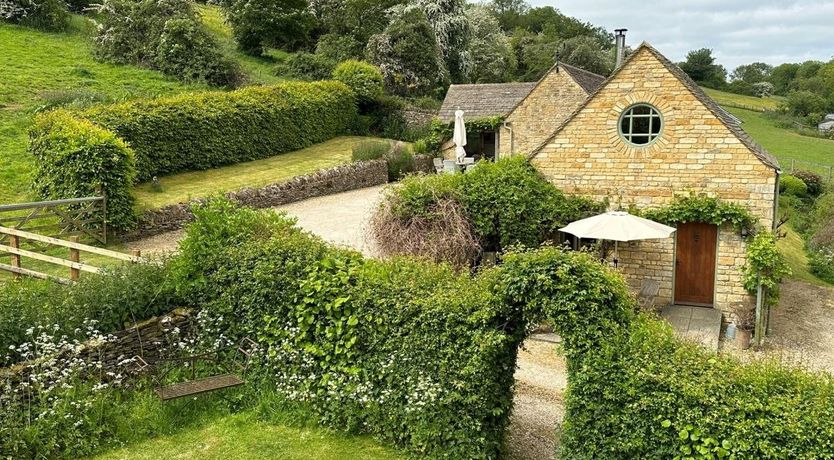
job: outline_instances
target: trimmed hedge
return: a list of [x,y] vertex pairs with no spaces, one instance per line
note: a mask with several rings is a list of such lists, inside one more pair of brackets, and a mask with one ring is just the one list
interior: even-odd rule
[[124,229],[134,225],[133,198],[129,189],[134,184],[135,172],[134,153],[127,144],[113,133],[65,110],[59,109],[38,116],[30,132],[30,151],[35,157],[34,189],[43,199],[61,199],[94,196],[103,193],[107,196],[108,208],[108,221],[113,229]]
[[434,458],[477,459],[497,458],[510,412],[516,353],[524,332],[518,313],[509,310],[494,288],[498,280],[496,271],[487,271],[475,277],[456,274],[447,266],[405,259],[386,261],[365,260],[355,252],[333,248],[292,226],[292,222],[278,215],[237,208],[221,200],[194,210],[198,220],[189,228],[176,264],[181,294],[204,305],[200,330],[213,332],[205,339],[210,342],[244,336],[257,337],[269,358],[259,370],[274,381],[278,391],[286,397],[309,405],[323,424],[335,428],[368,433],[423,456]]
[[619,275],[594,263],[587,255],[569,255],[553,247],[534,252],[508,255],[502,268],[506,273],[503,289],[506,300],[526,313],[527,319],[551,318],[562,339],[570,373],[566,404],[566,415],[560,438],[561,459],[628,458],[653,459],[834,459],[834,380],[829,374],[812,374],[770,362],[745,365],[732,358],[707,352],[696,344],[679,340],[669,325],[647,315],[633,313],[633,301]]
[[808,188],[804,181],[798,177],[790,175],[785,175],[780,179],[779,188],[780,194],[795,196],[801,198],[807,197],[809,193]]
[[356,99],[351,89],[339,82],[326,81],[322,82],[290,82],[260,87],[251,87],[229,92],[211,91],[101,106],[85,111],[82,115],[113,131],[130,144],[136,153],[137,177],[140,182],[153,177],[185,171],[209,169],[224,165],[263,158],[303,148],[347,133],[356,117]]

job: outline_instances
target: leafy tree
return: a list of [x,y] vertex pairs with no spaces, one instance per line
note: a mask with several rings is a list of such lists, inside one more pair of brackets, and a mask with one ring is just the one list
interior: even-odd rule
[[608,75],[612,70],[614,63],[610,54],[600,47],[599,42],[594,37],[588,36],[579,36],[563,41],[559,55],[559,61],[602,75]]
[[512,30],[518,27],[522,27],[522,19],[530,10],[530,6],[525,0],[493,0],[487,5],[495,14],[498,21],[503,30],[508,31]]
[[318,26],[324,34],[334,34],[338,36],[350,36],[363,47],[372,35],[379,34],[385,29],[389,22],[388,10],[394,6],[406,3],[406,0],[310,0],[310,10],[316,19]]
[[446,69],[454,82],[465,81],[471,68],[471,58],[468,51],[468,44],[471,32],[465,12],[465,0],[417,0],[413,3],[393,8],[395,16],[402,15],[414,9],[418,9],[422,11],[434,32]]
[[363,53],[363,45],[351,35],[340,35],[333,33],[329,33],[320,37],[316,45],[316,54],[334,62],[340,62],[361,57]]
[[766,81],[762,81],[756,83],[752,85],[755,93],[758,97],[768,97],[774,94],[774,85],[771,83]]
[[382,95],[383,91],[383,78],[380,70],[376,67],[365,62],[354,60],[350,60],[340,63],[334,70],[332,75],[334,80],[340,81],[344,83],[354,91],[361,102],[369,101]]
[[471,71],[469,76],[470,80],[477,83],[506,81],[511,78],[515,70],[516,63],[515,56],[511,47],[509,38],[501,31],[498,21],[490,9],[479,5],[473,5],[467,8],[466,14],[472,29],[472,36],[469,45],[469,52],[473,62]]
[[717,87],[723,86],[726,82],[726,71],[722,65],[716,64],[712,49],[702,48],[688,53],[685,61],[679,64],[680,68],[690,76],[694,80],[706,86]]
[[410,8],[395,17],[384,32],[371,37],[366,48],[367,60],[380,67],[386,88],[393,93],[403,95],[425,95],[449,79],[445,68],[441,51],[433,30],[422,10],[415,8]]
[[793,91],[787,95],[786,104],[789,111],[795,115],[806,117],[810,115],[820,117],[827,107],[827,102],[824,97],[809,91],[802,90],[800,91]]
[[315,19],[307,10],[308,5],[307,0],[221,0],[220,2],[240,49],[250,55],[261,55],[266,47],[274,47],[291,50],[295,50],[309,43],[311,30],[314,25]]
[[786,95],[798,72],[800,64],[792,63],[784,63],[773,68],[769,80],[774,86],[774,90],[775,94]]
[[753,63],[739,66],[734,69],[731,75],[732,80],[740,80],[750,84],[754,84],[768,80],[774,69],[771,65],[761,62],[755,62]]
[[60,31],[65,29],[69,23],[70,16],[68,10],[68,4],[63,0],[0,0],[0,20],[16,23],[25,26],[50,31]]
[[560,48],[560,43],[555,37],[549,36],[542,33],[534,34],[526,29],[516,29],[511,37],[510,41],[517,63],[517,78],[523,81],[534,81],[539,79],[554,63],[557,52]]
[[94,38],[94,53],[99,58],[111,62],[140,65],[156,69],[185,81],[202,81],[219,86],[234,86],[242,81],[242,75],[236,64],[223,56],[214,40],[205,28],[188,0],[106,0],[97,6],[98,33]]

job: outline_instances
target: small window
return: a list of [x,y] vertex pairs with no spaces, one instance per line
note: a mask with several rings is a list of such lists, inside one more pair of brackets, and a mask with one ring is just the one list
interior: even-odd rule
[[645,104],[638,104],[630,107],[625,110],[621,116],[619,126],[621,135],[625,141],[631,144],[641,146],[646,145],[652,142],[657,138],[661,131],[662,125],[662,119],[660,114],[655,107]]

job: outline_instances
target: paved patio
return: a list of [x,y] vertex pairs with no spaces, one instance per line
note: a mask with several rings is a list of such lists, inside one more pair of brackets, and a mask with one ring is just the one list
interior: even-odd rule
[[718,310],[711,308],[675,305],[664,307],[660,315],[671,324],[678,335],[682,337],[703,345],[710,350],[718,352],[722,315]]

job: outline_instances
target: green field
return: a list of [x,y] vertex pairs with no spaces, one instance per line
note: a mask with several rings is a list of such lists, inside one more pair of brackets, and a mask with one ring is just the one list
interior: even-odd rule
[[238,414],[219,418],[205,426],[187,429],[175,434],[163,436],[95,457],[96,460],[154,460],[159,459],[234,460],[333,460],[352,459],[375,460],[393,460],[406,458],[392,450],[381,446],[367,437],[346,436],[328,432],[323,429],[306,429],[266,423],[245,414]]
[[703,87],[704,92],[721,105],[725,107],[733,107],[744,108],[762,111],[765,110],[772,110],[777,108],[784,98],[780,96],[776,96],[765,98],[761,98],[753,96],[749,96],[726,92]]
[[803,136],[791,130],[776,127],[771,120],[761,113],[744,109],[728,108],[727,110],[743,121],[742,128],[748,133],[759,143],[778,158],[783,169],[788,169],[791,159],[817,163],[825,165],[834,165],[834,140]]

